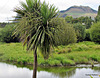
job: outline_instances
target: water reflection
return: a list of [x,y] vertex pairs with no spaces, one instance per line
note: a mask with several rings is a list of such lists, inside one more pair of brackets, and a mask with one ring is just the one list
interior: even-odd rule
[[[75,72],[76,68],[70,68],[66,67],[68,68],[62,67],[58,67],[60,68],[54,67],[52,68],[38,68],[38,71],[43,71],[43,70],[52,74],[53,77],[54,75],[54,78],[69,78],[70,76],[75,74]],[[47,78],[48,78],[48,77],[47,76]]]
[[16,66],[10,65],[4,63],[0,63],[0,78],[31,78],[32,76],[32,71],[28,70],[30,69],[24,68],[17,68]]
[[58,73],[51,73],[55,76],[59,76],[59,78],[68,78],[75,74],[75,69],[72,69],[74,70],[64,72]]
[[[41,67],[43,68],[39,67],[38,66],[37,78],[90,78],[90,76],[86,76],[86,74],[96,74],[100,75],[100,67],[94,67],[93,69],[89,68],[78,68],[72,67],[70,68],[66,67],[68,68],[64,67],[58,67],[60,68],[57,67],[53,68],[55,67],[51,68],[47,68]],[[32,69],[33,66],[29,66],[25,67],[17,65],[18,66],[12,65],[11,65],[4,63],[0,63],[0,78],[32,78],[33,70],[32,71],[33,67]],[[99,76],[95,76],[92,78],[100,78]]]

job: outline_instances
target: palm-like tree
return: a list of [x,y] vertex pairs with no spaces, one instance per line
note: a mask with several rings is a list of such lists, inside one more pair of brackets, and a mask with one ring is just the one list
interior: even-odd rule
[[49,55],[50,51],[50,49],[53,45],[53,41],[54,41],[53,35],[55,28],[55,26],[51,26],[53,25],[49,24],[50,20],[56,16],[58,12],[56,8],[54,7],[56,6],[50,5],[50,6],[44,2],[42,3],[41,4],[40,0],[26,0],[26,4],[22,2],[21,3],[21,8],[16,8],[14,11],[18,13],[18,22],[15,30],[15,34],[18,35],[19,35],[20,39],[23,43],[23,45],[26,45],[27,43],[27,50],[33,50],[34,52],[34,65],[33,78],[36,78],[37,64],[37,48],[39,47],[42,51],[42,53],[45,59],[47,59]]

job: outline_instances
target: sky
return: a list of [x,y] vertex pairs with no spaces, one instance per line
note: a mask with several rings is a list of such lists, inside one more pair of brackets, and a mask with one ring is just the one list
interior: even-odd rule
[[[100,5],[100,0],[45,0],[46,2],[50,4],[54,4],[58,9],[59,10],[65,10],[72,6],[76,5],[77,6],[81,6],[79,5],[84,6],[88,6],[96,10],[98,10],[98,6]],[[13,8],[20,7],[20,1],[26,2],[25,1],[27,0],[0,0],[0,22],[8,22],[8,20],[10,20],[15,17],[13,16],[16,16],[16,13],[12,11],[15,9]],[[42,3],[44,0],[41,0]]]

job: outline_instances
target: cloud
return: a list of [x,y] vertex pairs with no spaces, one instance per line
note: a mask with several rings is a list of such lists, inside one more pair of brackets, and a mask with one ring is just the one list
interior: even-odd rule
[[[87,6],[91,6],[89,7],[93,8],[97,10],[100,2],[100,0],[54,0],[56,1],[52,0],[46,0],[44,1],[48,2],[52,4],[54,4],[61,10],[69,8],[69,7],[74,5],[81,6],[79,5]],[[45,0],[43,0],[41,0],[43,1]]]

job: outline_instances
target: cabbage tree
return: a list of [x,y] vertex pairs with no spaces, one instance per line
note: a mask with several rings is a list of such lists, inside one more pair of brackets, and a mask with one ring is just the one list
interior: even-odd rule
[[55,26],[53,26],[50,24],[49,23],[50,20],[54,18],[57,14],[58,13],[57,8],[54,7],[56,6],[47,4],[45,2],[41,3],[40,0],[26,0],[26,3],[22,2],[21,3],[21,7],[17,8],[14,10],[18,15],[17,23],[15,31],[16,36],[17,35],[19,35],[21,42],[23,42],[24,47],[26,44],[27,46],[27,50],[32,50],[34,53],[34,65],[33,78],[36,78],[37,64],[37,50],[38,46],[40,48],[45,59],[47,59],[49,57],[51,46],[52,48],[54,40],[53,36],[55,28]]

